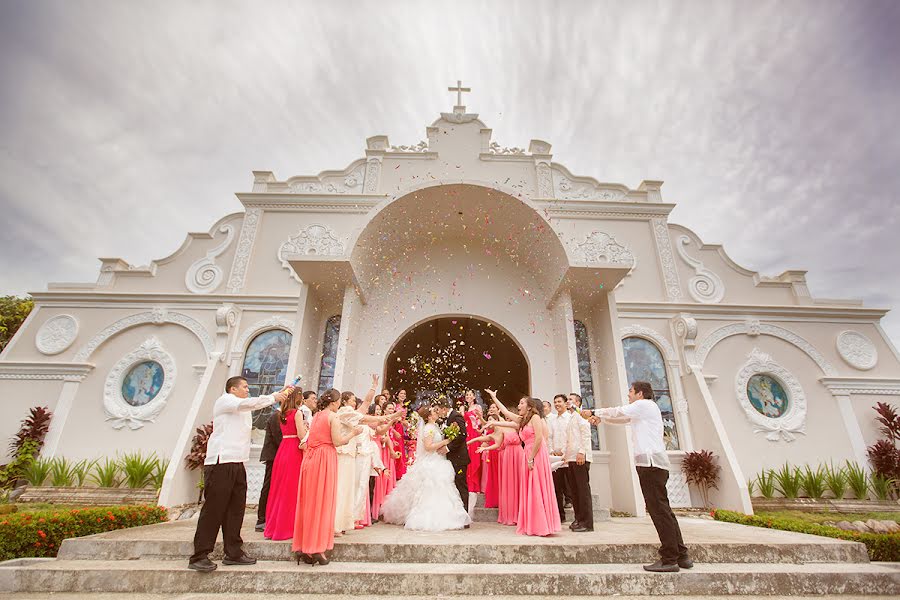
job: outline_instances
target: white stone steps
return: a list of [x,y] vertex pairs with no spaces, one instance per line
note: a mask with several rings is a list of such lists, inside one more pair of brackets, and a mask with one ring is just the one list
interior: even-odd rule
[[293,593],[393,595],[471,595],[494,594],[525,595],[714,595],[780,595],[853,594],[900,595],[900,565],[889,563],[849,564],[697,564],[695,568],[675,574],[646,573],[639,564],[552,565],[468,564],[376,563],[334,562],[326,566],[297,565],[286,561],[264,561],[249,567],[220,566],[214,573],[198,573],[187,569],[187,560],[82,561],[54,560],[0,568],[0,592],[212,593]]

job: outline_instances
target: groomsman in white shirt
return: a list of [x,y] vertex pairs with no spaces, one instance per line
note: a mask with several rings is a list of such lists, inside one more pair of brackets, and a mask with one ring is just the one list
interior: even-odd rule
[[[547,417],[549,431],[548,442],[550,454],[564,460],[566,445],[566,431],[571,415],[567,410],[567,397],[562,394],[557,394],[553,400],[553,410]],[[558,468],[552,472],[555,491],[561,522],[566,522],[565,508],[566,498],[572,498],[572,491],[568,488],[565,468]]]
[[580,414],[581,404],[581,396],[573,393],[569,395],[569,405],[573,410],[570,417],[566,431],[566,447],[564,460],[569,464],[565,471],[567,484],[571,495],[574,513],[574,520],[570,527],[571,531],[578,532],[593,531],[593,513],[589,474],[592,459],[591,436],[591,424]]
[[190,557],[188,567],[196,571],[207,572],[214,571],[218,566],[207,558],[214,546],[218,531],[222,529],[225,554],[223,565],[253,565],[257,560],[245,554],[242,547],[243,543],[240,533],[246,502],[247,482],[244,464],[249,458],[252,425],[251,412],[282,401],[293,388],[289,386],[275,394],[251,398],[248,382],[244,377],[230,377],[226,382],[224,394],[216,400],[213,409],[213,431],[208,441],[204,470],[204,493],[206,498],[200,513],[194,538],[194,554]]
[[668,457],[663,436],[664,430],[661,412],[655,401],[651,385],[644,381],[634,381],[631,386],[628,395],[629,405],[594,410],[603,423],[630,424],[635,464],[646,507],[661,541],[660,560],[653,564],[643,566],[645,570],[653,572],[678,572],[680,568],[690,569],[693,563],[684,544],[679,524],[669,504],[666,485],[671,467]]

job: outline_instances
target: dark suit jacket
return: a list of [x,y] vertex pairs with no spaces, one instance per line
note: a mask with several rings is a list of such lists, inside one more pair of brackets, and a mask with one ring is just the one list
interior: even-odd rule
[[445,425],[456,423],[460,430],[461,434],[448,445],[448,452],[447,457],[456,470],[468,465],[470,460],[466,444],[466,427],[464,415],[454,409],[448,414]]
[[276,410],[270,416],[266,424],[266,432],[263,446],[261,451],[260,458],[260,462],[267,462],[274,461],[278,448],[282,440],[282,435],[280,418],[281,412]]

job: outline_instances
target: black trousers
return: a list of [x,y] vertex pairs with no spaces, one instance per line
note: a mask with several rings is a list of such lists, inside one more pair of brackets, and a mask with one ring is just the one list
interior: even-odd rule
[[223,535],[225,556],[234,559],[241,557],[243,553],[242,547],[243,541],[240,534],[246,503],[247,483],[245,468],[243,463],[220,463],[204,467],[204,493],[206,499],[201,510],[194,538],[194,553],[189,560],[192,563],[206,558],[212,552],[220,527]]
[[[369,496],[369,506],[372,506],[374,503],[374,494],[377,478],[377,476],[370,476],[369,481],[369,491],[368,489]],[[374,522],[379,520],[377,516],[372,518],[373,523]]]
[[677,520],[669,504],[666,485],[669,475],[667,470],[654,467],[640,467],[636,468],[646,507],[658,534],[661,544],[659,552],[663,564],[675,564],[679,558],[686,558],[688,554]]
[[467,465],[460,465],[451,463],[455,471],[454,483],[460,495],[463,505],[464,510],[468,513],[469,505],[469,493],[467,483]]
[[571,493],[575,521],[585,527],[593,529],[593,513],[589,474],[590,462],[586,461],[579,466],[576,461],[570,461],[565,469],[558,469],[566,472],[566,480]]
[[266,511],[267,503],[271,482],[274,461],[265,461],[265,473],[259,499],[257,517],[257,525],[265,524],[266,519]]
[[560,468],[552,473],[552,475],[557,503],[561,521],[566,521],[565,508],[565,498],[567,497],[571,498],[572,496],[568,488],[567,479],[565,469]]

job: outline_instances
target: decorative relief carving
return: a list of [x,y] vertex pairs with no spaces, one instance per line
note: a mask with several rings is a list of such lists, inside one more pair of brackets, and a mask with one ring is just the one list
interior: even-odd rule
[[573,253],[578,260],[588,263],[608,262],[634,265],[635,257],[629,249],[607,233],[598,231],[594,231],[582,242],[576,246]]
[[543,198],[553,198],[554,196],[552,177],[550,166],[545,163],[539,163],[536,168],[538,188],[538,197]]
[[289,271],[292,278],[301,283],[301,281],[288,261],[289,256],[296,255],[342,256],[344,252],[344,245],[331,229],[323,225],[315,224],[307,227],[290,238],[280,246],[277,255],[283,267]]
[[556,182],[555,197],[559,199],[589,199],[594,200],[617,201],[623,199],[625,194],[619,190],[605,189],[592,182],[576,182],[560,174],[553,178]]
[[217,333],[226,333],[237,323],[238,310],[235,305],[228,303],[230,304],[224,304],[216,310],[216,316]]
[[[761,322],[758,326],[758,335],[768,335],[779,338],[792,344],[807,354],[822,370],[825,375],[835,376],[837,371],[808,341],[795,333],[782,327]],[[702,367],[711,349],[720,341],[730,336],[743,334],[751,335],[751,331],[755,331],[756,327],[751,325],[752,319],[741,323],[735,323],[721,327],[710,333],[699,345],[696,352],[696,359],[697,365]]]
[[345,175],[325,175],[312,182],[307,178],[295,180],[290,183],[290,189],[292,193],[336,194],[361,193],[363,186],[365,164],[360,164]]
[[388,148],[388,151],[396,153],[424,153],[428,151],[428,142],[423,140],[414,145],[410,145],[392,146]]
[[654,234],[660,265],[663,272],[665,286],[668,300],[672,302],[676,302],[681,300],[680,282],[674,261],[668,227],[666,220],[662,218],[653,218],[651,222]]
[[182,326],[193,332],[200,340],[208,357],[214,351],[214,344],[209,332],[196,319],[184,314],[171,311],[158,307],[153,310],[135,314],[124,318],[112,324],[93,337],[86,345],[82,346],[73,358],[73,362],[85,362],[98,347],[109,338],[131,327],[151,323],[159,325],[166,323],[174,323]]
[[869,370],[875,367],[878,359],[876,347],[868,337],[857,331],[848,330],[842,332],[837,336],[836,343],[838,352],[843,360],[844,360],[851,366],[859,370]]
[[682,338],[687,342],[695,342],[698,331],[698,325],[696,319],[688,315],[681,314],[674,318],[673,323],[676,335]]
[[240,293],[244,286],[248,264],[258,229],[261,213],[259,208],[254,207],[246,210],[228,284],[227,293]]
[[517,147],[508,148],[502,147],[496,142],[491,142],[489,146],[488,152],[491,154],[502,155],[526,155],[527,153],[525,149]]
[[[148,422],[153,422],[163,409],[174,386],[177,373],[175,361],[169,353],[165,351],[157,338],[151,337],[134,350],[118,361],[108,375],[104,388],[104,410],[106,417],[114,429],[120,429],[126,426],[133,430],[141,428]],[[153,397],[144,404],[135,406],[126,401],[123,395],[123,383],[131,368],[145,361],[153,361],[161,366],[164,374],[162,385]]]
[[[805,434],[807,407],[805,395],[799,381],[788,371],[775,362],[772,358],[755,347],[748,356],[748,360],[738,372],[735,381],[735,393],[747,417],[755,427],[754,432],[765,432],[768,440],[773,441],[783,440],[788,442],[795,441],[795,434]],[[748,384],[751,377],[759,374],[773,376],[782,386],[787,395],[788,407],[781,416],[775,417],[765,416],[754,407],[748,393]]]
[[451,123],[462,124],[474,121],[478,118],[478,114],[465,113],[465,107],[457,107],[462,110],[457,111],[456,109],[451,113],[441,113],[441,118]]
[[679,469],[671,472],[666,484],[668,498],[670,506],[678,508],[688,508],[692,506],[689,490],[685,476]]
[[214,260],[223,253],[230,245],[233,239],[235,230],[233,226],[226,224],[219,228],[220,232],[226,233],[226,238],[222,243],[206,253],[205,257],[198,260],[188,268],[185,278],[185,284],[189,291],[196,294],[204,294],[213,292],[221,283],[224,277],[223,269]]
[[45,355],[53,355],[61,353],[71,346],[77,336],[79,327],[77,319],[71,315],[66,314],[55,316],[47,320],[39,329],[36,336],[35,343],[38,350]]
[[367,162],[365,176],[365,185],[364,189],[365,193],[376,193],[378,186],[378,181],[380,176],[381,164],[381,160],[373,159]]
[[702,262],[689,256],[684,248],[692,242],[688,236],[680,236],[677,248],[679,254],[686,263],[694,269],[695,275],[688,283],[688,292],[695,301],[708,304],[721,302],[725,292],[724,282],[713,272],[705,268]]

